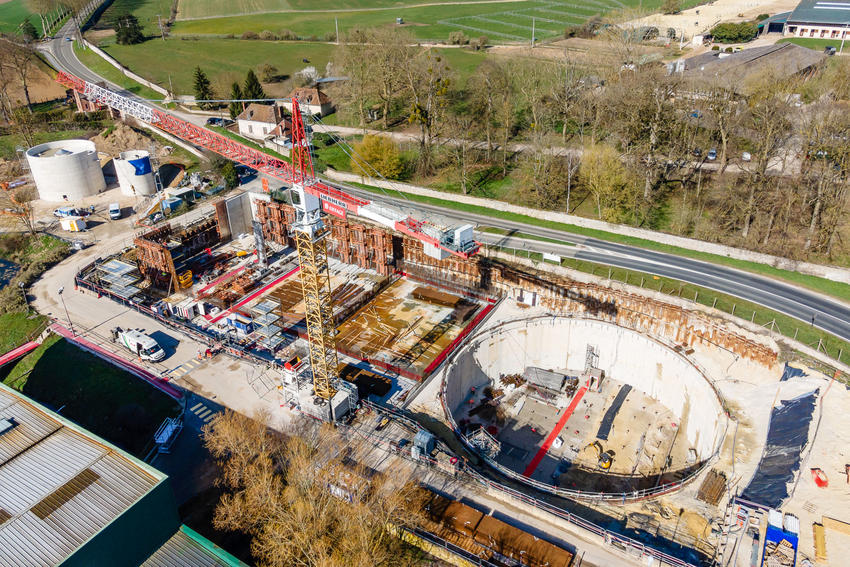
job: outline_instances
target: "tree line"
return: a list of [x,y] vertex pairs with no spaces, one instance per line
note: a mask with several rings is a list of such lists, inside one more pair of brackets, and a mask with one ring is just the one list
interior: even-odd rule
[[463,82],[437,51],[420,47],[404,30],[378,29],[351,32],[335,54],[334,63],[347,78],[332,93],[339,112],[354,124],[387,130],[414,127],[417,137],[410,169],[398,168],[392,143],[369,142],[367,149],[376,161],[390,163],[393,172],[408,171],[418,183],[442,182],[462,192],[486,195],[493,179],[511,178],[510,192],[502,197],[522,205],[591,215],[606,221],[618,222],[795,257],[840,257],[843,246],[850,166],[850,114],[844,108],[850,65],[835,58],[813,75],[778,78],[767,73],[754,76],[744,84],[668,73],[662,64],[636,65],[636,46],[625,39],[608,42],[609,59],[592,68],[568,56],[552,60],[490,56]]

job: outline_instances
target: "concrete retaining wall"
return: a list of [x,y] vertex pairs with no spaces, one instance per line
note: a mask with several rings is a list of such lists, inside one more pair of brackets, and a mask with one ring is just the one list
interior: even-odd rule
[[698,240],[581,217],[553,211],[546,211],[514,205],[500,201],[442,192],[404,183],[394,182],[337,171],[329,168],[323,174],[332,180],[359,183],[435,198],[454,201],[529,216],[543,220],[552,221],[639,238],[673,246],[769,265],[786,270],[794,271],[845,283],[850,283],[850,269],[833,266],[819,265]]
[[677,415],[680,429],[701,460],[710,458],[722,442],[727,420],[720,399],[704,374],[686,359],[663,344],[645,335],[599,320],[565,317],[548,317],[512,322],[479,336],[454,361],[446,380],[446,401],[449,408],[459,408],[472,386],[480,387],[501,374],[523,373],[527,366],[538,366],[543,368],[580,370],[584,368],[587,345],[592,345],[599,350],[599,367],[610,377],[629,384],[661,403]]

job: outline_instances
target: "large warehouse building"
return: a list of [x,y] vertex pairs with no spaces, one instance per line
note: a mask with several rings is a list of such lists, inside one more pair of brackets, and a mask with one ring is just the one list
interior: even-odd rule
[[850,0],[802,0],[795,10],[788,17],[784,31],[784,35],[798,37],[842,40],[850,37]]
[[92,566],[97,565],[160,567],[245,567],[242,563],[180,523],[169,478],[159,471],[0,383],[0,567]]

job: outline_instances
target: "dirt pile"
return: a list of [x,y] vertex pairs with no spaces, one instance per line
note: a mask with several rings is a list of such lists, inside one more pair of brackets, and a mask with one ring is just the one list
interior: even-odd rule
[[98,151],[107,153],[114,158],[122,152],[132,150],[143,150],[149,152],[162,162],[172,162],[183,163],[179,156],[172,155],[172,151],[167,146],[160,144],[144,132],[135,129],[122,122],[116,122],[114,126],[106,129],[91,139],[95,144]]

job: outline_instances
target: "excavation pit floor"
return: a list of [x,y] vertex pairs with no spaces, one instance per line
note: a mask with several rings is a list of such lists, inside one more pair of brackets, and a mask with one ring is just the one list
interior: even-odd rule
[[[377,361],[421,377],[442,351],[448,347],[483,307],[483,302],[454,295],[406,278],[401,278],[385,288],[379,294],[338,326],[337,345],[340,350],[358,358]],[[454,305],[445,305],[451,301]]]
[[[527,385],[507,393],[496,411],[475,411],[485,398],[484,389],[471,393],[455,414],[457,419],[483,425],[501,444],[501,450],[495,460],[503,466],[537,481],[573,490],[592,491],[628,491],[651,487],[657,483],[662,472],[664,482],[674,479],[677,472],[689,467],[687,461],[690,448],[684,438],[677,435],[679,421],[672,411],[640,391],[631,389],[614,417],[607,440],[599,439],[600,426],[607,411],[614,401],[624,383],[607,377],[598,392],[580,387],[575,395],[561,403],[561,408],[542,402],[528,394]],[[595,442],[599,443],[603,450],[613,452],[613,462],[610,469],[605,471],[597,467],[598,453]],[[579,372],[564,372],[575,376]],[[665,466],[669,454],[669,466]]]

